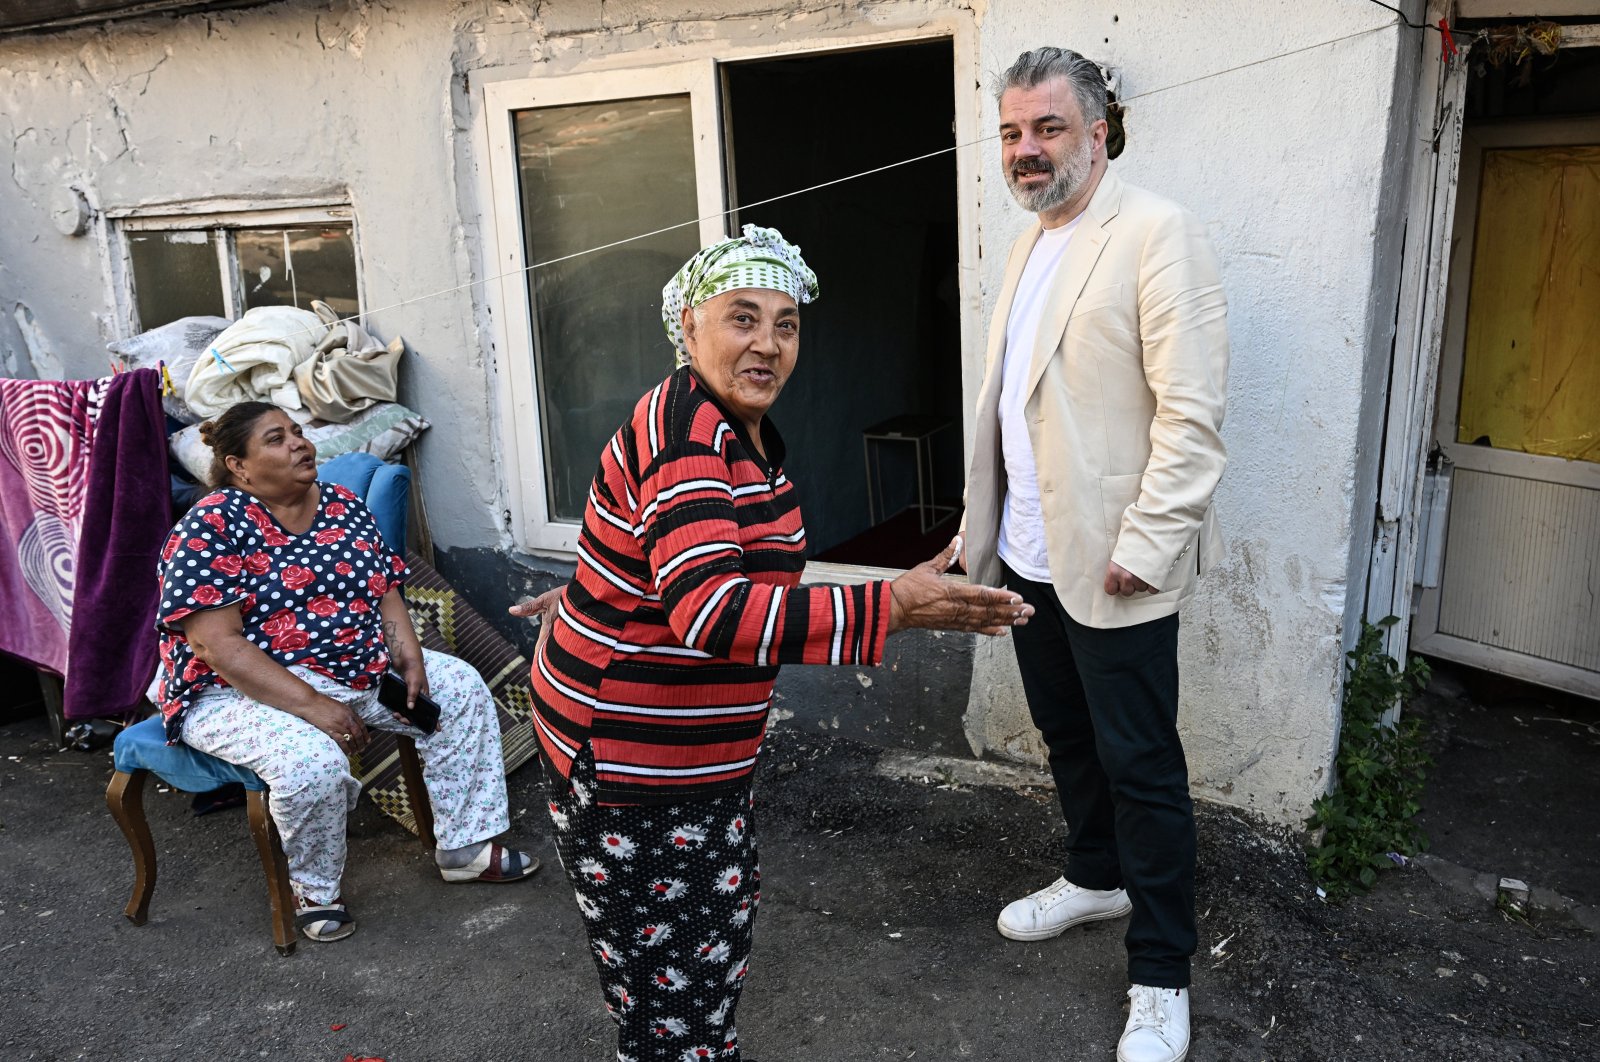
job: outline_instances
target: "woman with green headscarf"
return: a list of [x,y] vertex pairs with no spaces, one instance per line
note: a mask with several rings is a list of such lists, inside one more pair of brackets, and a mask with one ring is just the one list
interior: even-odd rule
[[817,277],[776,230],[747,225],[742,234],[696,253],[664,288],[664,325],[678,352],[679,368],[643,397],[602,453],[579,540],[577,573],[565,588],[511,610],[521,616],[548,615],[532,665],[533,707],[545,761],[557,847],[585,920],[607,1007],[619,1027],[619,1060],[657,1058],[664,1041],[671,1059],[740,1059],[733,1017],[749,961],[760,879],[752,823],[751,781],[780,664],[877,665],[889,634],[909,626],[1002,634],[1032,614],[1015,593],[943,580],[960,544],[896,579],[851,586],[799,586],[807,543],[794,488],[784,475],[785,444],[767,414],[797,364],[801,307],[818,296]]

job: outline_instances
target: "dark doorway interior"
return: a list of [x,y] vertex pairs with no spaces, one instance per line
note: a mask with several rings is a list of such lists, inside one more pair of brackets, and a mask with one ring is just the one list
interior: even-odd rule
[[[801,248],[820,281],[821,299],[803,312],[800,363],[772,414],[789,444],[788,473],[800,492],[813,558],[903,568],[926,559],[953,535],[962,479],[960,341],[955,160],[951,153],[735,214],[733,221],[775,227]],[[953,46],[943,41],[728,65],[724,70],[730,199],[733,205],[761,200],[954,145]],[[941,510],[916,510],[916,444],[907,436],[872,443],[882,470],[873,483],[875,518],[870,514],[865,432],[894,417],[918,417],[917,431],[942,424],[925,442],[933,482],[923,482],[924,504],[942,503]]]
[[1483,119],[1546,118],[1593,115],[1600,112],[1600,48],[1566,48],[1548,56],[1533,54],[1519,63],[1505,62],[1497,66],[1474,53],[1476,76],[1469,81],[1464,114],[1468,121]]

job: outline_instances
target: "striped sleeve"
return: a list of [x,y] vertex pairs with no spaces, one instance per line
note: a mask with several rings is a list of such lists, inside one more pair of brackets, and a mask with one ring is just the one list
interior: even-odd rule
[[687,443],[657,454],[640,486],[643,544],[655,590],[660,595],[671,628],[684,645],[725,661],[762,666],[784,664],[875,665],[881,661],[889,624],[890,584],[881,580],[855,586],[786,587],[750,580],[744,573],[734,490],[725,461],[708,446]]

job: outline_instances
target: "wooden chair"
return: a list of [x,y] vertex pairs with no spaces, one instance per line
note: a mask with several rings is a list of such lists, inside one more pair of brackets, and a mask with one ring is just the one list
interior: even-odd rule
[[[142,803],[146,777],[153,773],[175,788],[189,792],[207,792],[230,783],[242,783],[247,793],[248,821],[265,874],[270,902],[274,944],[280,955],[292,955],[297,941],[294,919],[297,911],[281,841],[267,808],[267,785],[253,772],[181,745],[167,746],[161,717],[153,716],[120,732],[112,750],[116,769],[107,791],[107,806],[129,842],[135,865],[134,889],[124,914],[135,925],[145,925],[157,877],[155,848]],[[423,783],[421,763],[412,739],[396,734],[399,766],[421,841],[431,849],[435,844],[431,809]]]

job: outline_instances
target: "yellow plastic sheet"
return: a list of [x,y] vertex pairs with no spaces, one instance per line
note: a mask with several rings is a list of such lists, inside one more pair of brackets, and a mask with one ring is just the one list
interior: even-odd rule
[[1485,154],[1474,251],[1458,429],[1458,442],[1600,463],[1600,145],[1572,147],[1494,150]]

